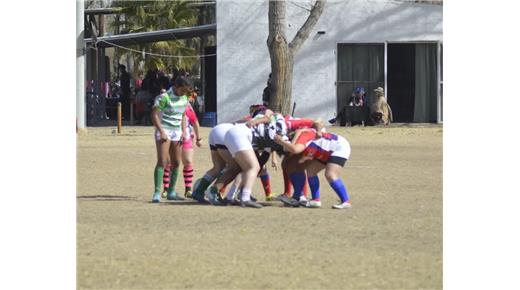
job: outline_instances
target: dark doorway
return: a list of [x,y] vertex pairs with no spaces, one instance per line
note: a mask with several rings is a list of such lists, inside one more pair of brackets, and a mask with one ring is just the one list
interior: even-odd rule
[[204,62],[205,70],[204,69],[205,88],[204,93],[205,91],[204,100],[205,112],[217,112],[217,103],[216,96],[217,92],[216,69],[216,46],[212,46],[210,47],[206,47],[204,51],[205,55],[210,55],[215,54],[215,56],[209,56],[204,58]]
[[387,57],[387,96],[388,102],[392,109],[394,122],[414,122],[415,91],[415,44],[388,44]]

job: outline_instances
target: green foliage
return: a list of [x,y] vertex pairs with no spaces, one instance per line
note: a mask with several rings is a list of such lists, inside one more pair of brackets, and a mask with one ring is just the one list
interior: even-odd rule
[[[169,29],[193,26],[197,24],[197,11],[188,6],[188,1],[180,0],[182,1],[113,1],[111,7],[122,7],[122,13],[125,15],[112,23],[112,27],[119,27],[122,33],[129,33],[146,32]],[[188,56],[197,54],[197,50],[192,47],[198,43],[198,40],[191,40],[192,48],[188,45],[186,40],[172,40],[143,44],[138,44],[130,46],[133,49],[150,53],[166,55],[179,55]],[[138,64],[143,60],[145,71],[149,69],[163,69],[175,67],[190,70],[198,60],[197,58],[176,58],[147,55],[143,59],[143,54],[126,51],[127,52],[120,51],[124,54],[130,53],[134,60],[134,64]]]

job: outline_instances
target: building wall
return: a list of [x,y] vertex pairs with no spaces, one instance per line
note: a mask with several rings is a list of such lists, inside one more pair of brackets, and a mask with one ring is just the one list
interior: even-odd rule
[[[295,58],[292,101],[297,103],[294,116],[329,119],[336,113],[336,51],[337,43],[361,42],[432,41],[442,41],[442,6],[438,5],[409,3],[400,1],[374,1],[366,0],[334,1],[328,0],[325,9],[313,31]],[[250,104],[261,103],[261,98],[270,70],[270,59],[266,42],[268,34],[268,1],[217,1],[217,114],[219,123],[232,121],[245,115]],[[287,1],[287,37],[290,42],[307,17],[309,12],[297,6],[310,7],[311,1]],[[318,35],[316,31],[326,31],[325,35]]]

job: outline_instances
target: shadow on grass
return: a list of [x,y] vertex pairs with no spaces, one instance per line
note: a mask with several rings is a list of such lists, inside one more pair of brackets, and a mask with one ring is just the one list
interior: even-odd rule
[[[162,205],[166,205],[185,206],[194,206],[198,205],[200,206],[204,206],[211,205],[208,203],[201,203],[197,201],[191,200],[187,200],[183,201],[162,201],[159,203],[157,204]],[[148,203],[152,203],[151,201]]]
[[110,201],[132,200],[136,200],[136,198],[135,197],[114,195],[87,195],[89,196],[83,195],[85,196],[77,196],[77,199],[88,200]]
[[[209,203],[209,202],[205,203],[201,203],[197,201],[185,200],[187,201],[162,201],[157,204],[162,205],[167,205],[172,206],[170,205],[177,206],[194,206],[198,205],[203,206],[214,206]],[[265,207],[273,207],[280,206],[281,208],[282,204],[281,203],[263,202],[256,202],[258,203]],[[225,206],[215,206],[218,207],[240,207],[240,205],[227,205]],[[148,203],[152,203],[150,200]]]

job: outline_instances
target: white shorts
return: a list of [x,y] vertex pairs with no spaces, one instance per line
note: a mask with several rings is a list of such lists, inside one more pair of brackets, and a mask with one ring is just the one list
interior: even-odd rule
[[252,143],[252,133],[251,129],[244,124],[239,124],[228,130],[224,138],[224,144],[227,148],[233,157],[235,157],[236,153],[240,151],[249,150],[253,150]]
[[[169,129],[163,128],[163,129],[168,137],[169,140],[172,141],[180,141],[182,133],[182,129]],[[155,137],[156,141],[160,141],[160,131],[156,129],[155,133]]]
[[351,152],[351,148],[349,142],[343,137],[338,135],[338,142],[336,143],[336,147],[332,155],[330,156],[334,156],[346,159],[349,159]]
[[224,123],[216,126],[211,130],[209,134],[208,141],[211,150],[215,150],[220,147],[222,149],[223,149],[224,143],[224,139],[225,135],[228,131],[229,130],[234,127],[234,125],[230,123]]

